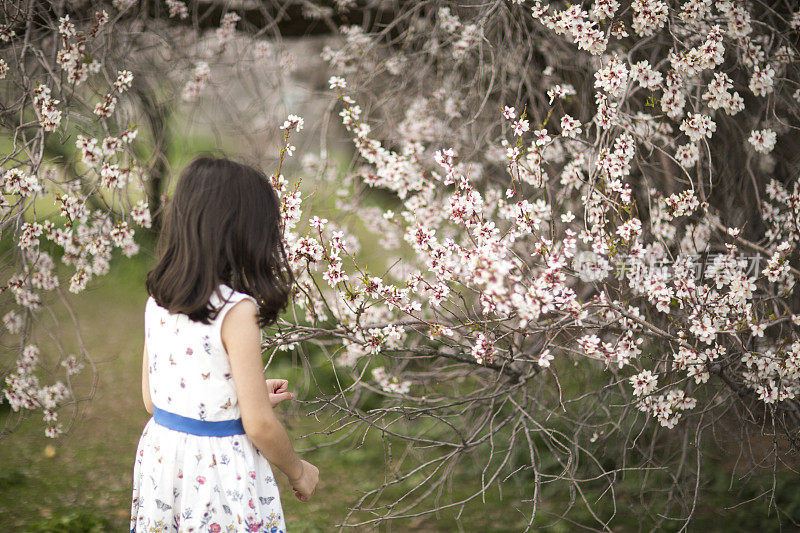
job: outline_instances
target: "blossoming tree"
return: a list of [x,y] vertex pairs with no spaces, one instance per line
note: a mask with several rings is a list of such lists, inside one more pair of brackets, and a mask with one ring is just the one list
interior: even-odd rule
[[[796,159],[800,80],[796,66],[800,12],[783,1],[599,0],[572,4],[540,1],[286,2],[221,10],[221,4],[166,1],[166,21],[200,30],[213,23],[220,43],[236,31],[254,35],[254,47],[268,30],[324,27],[340,36],[321,52],[331,71],[327,94],[333,111],[354,143],[355,162],[343,177],[323,150],[314,177],[347,188],[337,207],[372,230],[390,266],[375,272],[358,261],[363,241],[344,220],[325,220],[305,204],[297,184],[277,168],[271,179],[282,200],[284,230],[291,263],[298,279],[292,312],[264,340],[265,355],[288,349],[323,355],[340,378],[334,394],[320,394],[310,403],[333,418],[330,445],[372,431],[383,437],[388,474],[353,505],[345,523],[359,526],[478,504],[491,486],[508,485],[529,526],[543,513],[570,518],[580,508],[582,526],[608,531],[617,520],[616,495],[623,480],[635,480],[637,504],[626,509],[650,529],[685,527],[697,512],[710,448],[743,455],[748,465],[769,464],[774,473],[791,467],[787,460],[800,443],[800,306],[795,293],[800,191]],[[74,293],[106,270],[112,249],[135,254],[133,228],[150,224],[147,200],[129,201],[146,176],[137,165],[135,130],[120,125],[115,113],[136,72],[92,59],[111,23],[128,23],[136,1],[113,0],[114,13],[83,8],[80,32],[64,14],[49,28],[51,40],[31,48],[29,25],[9,21],[3,28],[2,74],[26,81],[6,86],[18,111],[7,129],[15,141],[5,163],[2,228],[14,236],[5,273],[5,329],[23,339],[11,353],[4,391],[14,410],[43,410],[49,435],[58,434],[57,407],[71,395],[63,380],[44,385],[37,377],[38,348],[23,341],[47,291],[60,291],[50,248],[75,270],[66,283]],[[81,172],[49,169],[42,156],[48,139],[65,131],[72,114],[94,132],[75,138]],[[467,496],[439,498],[456,471],[474,472],[476,481]],[[294,114],[285,121],[280,164],[296,156],[290,137],[305,124]],[[186,98],[202,92],[210,70],[199,62],[183,89]],[[109,81],[96,103],[88,100],[80,84],[103,72]],[[33,201],[49,192],[61,217],[37,219]],[[543,497],[560,488],[571,494],[563,509],[543,508]],[[365,190],[387,191],[391,205],[376,207],[362,201]],[[62,360],[66,376],[79,370],[80,360]],[[133,21],[155,15],[142,8]],[[31,63],[44,83],[34,84]]]

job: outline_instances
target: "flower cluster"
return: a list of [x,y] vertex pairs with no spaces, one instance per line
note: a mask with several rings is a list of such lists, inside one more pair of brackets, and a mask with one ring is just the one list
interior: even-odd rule
[[689,112],[686,119],[683,120],[680,125],[680,130],[685,132],[692,142],[696,142],[706,137],[710,138],[716,129],[716,123],[712,120],[710,116],[697,113],[693,113]]
[[603,54],[608,44],[608,39],[593,16],[578,5],[573,5],[564,10],[555,12],[551,15],[547,13],[547,8],[543,7],[541,0],[536,0],[532,10],[533,16],[545,26],[560,35],[567,35],[577,45],[578,49],[585,50],[595,55]]
[[773,130],[767,129],[762,130],[752,130],[748,139],[748,141],[756,151],[765,154],[771,152],[776,144],[777,134]]
[[402,381],[395,376],[390,376],[386,371],[384,367],[377,367],[372,370],[372,374],[373,378],[384,391],[397,394],[407,394],[410,390],[412,384],[408,381]]
[[236,23],[242,18],[235,12],[227,12],[222,18],[220,22],[220,27],[216,29],[216,36],[221,46],[222,45],[231,40],[235,32]]
[[117,72],[117,77],[114,83],[114,88],[103,96],[102,101],[96,104],[94,111],[95,115],[101,118],[108,118],[114,112],[118,98],[115,93],[122,93],[131,87],[133,76],[131,72],[125,70]]
[[194,101],[199,95],[208,83],[210,76],[210,66],[204,61],[200,61],[195,65],[193,77],[192,79],[188,81],[184,87],[181,97],[183,101]]
[[22,170],[18,168],[13,168],[6,171],[2,178],[2,187],[5,194],[18,194],[22,197],[30,196],[41,190],[41,186],[35,176],[26,173]]
[[41,409],[46,426],[45,435],[54,438],[64,431],[58,420],[56,409],[62,401],[70,395],[66,386],[59,381],[49,386],[42,386],[35,373],[40,361],[40,351],[36,345],[27,345],[21,352],[14,371],[8,374],[5,379],[4,397],[13,411]]
[[619,97],[623,96],[628,84],[629,70],[626,64],[621,60],[617,54],[613,54],[609,59],[605,67],[598,69],[595,73],[595,81],[594,86],[605,91],[610,95],[614,97]]
[[60,124],[61,118],[61,111],[55,107],[61,101],[50,98],[50,88],[43,84],[39,84],[34,91],[34,96],[33,100],[34,106],[40,118],[40,124],[44,131],[55,131]]
[[181,19],[184,19],[188,17],[188,9],[186,5],[183,1],[179,0],[166,0],[166,3],[169,10],[169,17],[173,18],[177,17]]
[[729,76],[724,72],[715,72],[713,80],[708,84],[707,91],[702,94],[702,98],[707,101],[708,106],[714,110],[722,108],[730,115],[734,115],[740,112],[744,109],[744,99],[735,91],[732,93],[728,92],[733,88],[733,83]]
[[652,35],[664,25],[668,16],[668,6],[665,0],[635,0],[631,3],[631,7],[634,12],[633,21],[633,29],[637,35],[644,37]]
[[[97,59],[89,59],[86,49],[86,40],[83,33],[78,31],[68,14],[59,19],[58,33],[60,34],[61,48],[56,55],[56,61],[67,74],[66,81],[71,84],[77,85],[87,80],[90,72],[98,72],[101,65]],[[98,14],[98,28],[108,19],[108,15],[104,11]]]

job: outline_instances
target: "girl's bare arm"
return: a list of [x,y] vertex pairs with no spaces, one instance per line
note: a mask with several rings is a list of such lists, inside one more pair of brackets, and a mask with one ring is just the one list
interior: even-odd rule
[[229,356],[233,378],[246,434],[265,457],[287,475],[290,481],[299,479],[303,473],[303,463],[294,450],[286,430],[275,414],[269,400],[269,391],[263,376],[261,352],[261,342],[260,329],[257,323],[257,307],[251,300],[244,300],[232,306],[223,319],[221,335],[223,344]]
[[142,382],[142,394],[143,402],[148,413],[152,415],[153,413],[153,408],[149,385],[148,358],[147,346],[145,341],[143,351]]

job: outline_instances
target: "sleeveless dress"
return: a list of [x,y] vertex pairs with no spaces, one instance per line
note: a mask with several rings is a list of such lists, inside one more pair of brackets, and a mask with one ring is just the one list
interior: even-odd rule
[[[135,458],[130,529],[136,533],[187,532],[258,532],[281,533],[286,531],[278,488],[270,464],[245,434],[222,436],[202,436],[169,428],[150,418],[143,430]],[[206,422],[229,421],[241,417],[228,356],[221,342],[221,324],[228,310],[243,299],[256,300],[221,283],[210,299],[214,308],[223,308],[210,324],[195,322],[182,313],[171,314],[149,297],[145,311],[145,338],[148,354],[150,392],[154,407],[179,420],[194,419],[191,423],[202,427],[215,426]]]

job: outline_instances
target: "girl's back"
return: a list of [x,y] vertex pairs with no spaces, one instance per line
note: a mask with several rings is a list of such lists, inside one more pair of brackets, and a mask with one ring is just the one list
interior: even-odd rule
[[244,299],[255,301],[251,296],[235,291],[226,285],[220,284],[221,297],[214,293],[211,298],[212,307],[220,308],[219,315],[209,324],[192,321],[187,315],[179,313],[172,314],[158,305],[152,296],[147,301],[145,312],[145,341],[148,349],[150,386],[153,403],[163,409],[186,417],[212,421],[235,419],[241,417],[228,356],[221,342],[221,325],[226,312],[236,303]]
[[151,532],[172,531],[252,531],[284,532],[285,526],[278,489],[270,465],[244,433],[229,359],[221,340],[221,325],[226,314],[236,303],[252,297],[221,284],[219,288],[220,295],[212,294],[211,304],[220,311],[210,324],[195,322],[183,313],[171,314],[149,297],[145,311],[145,341],[148,354],[148,379],[155,416],[145,427],[136,456],[131,531]]

